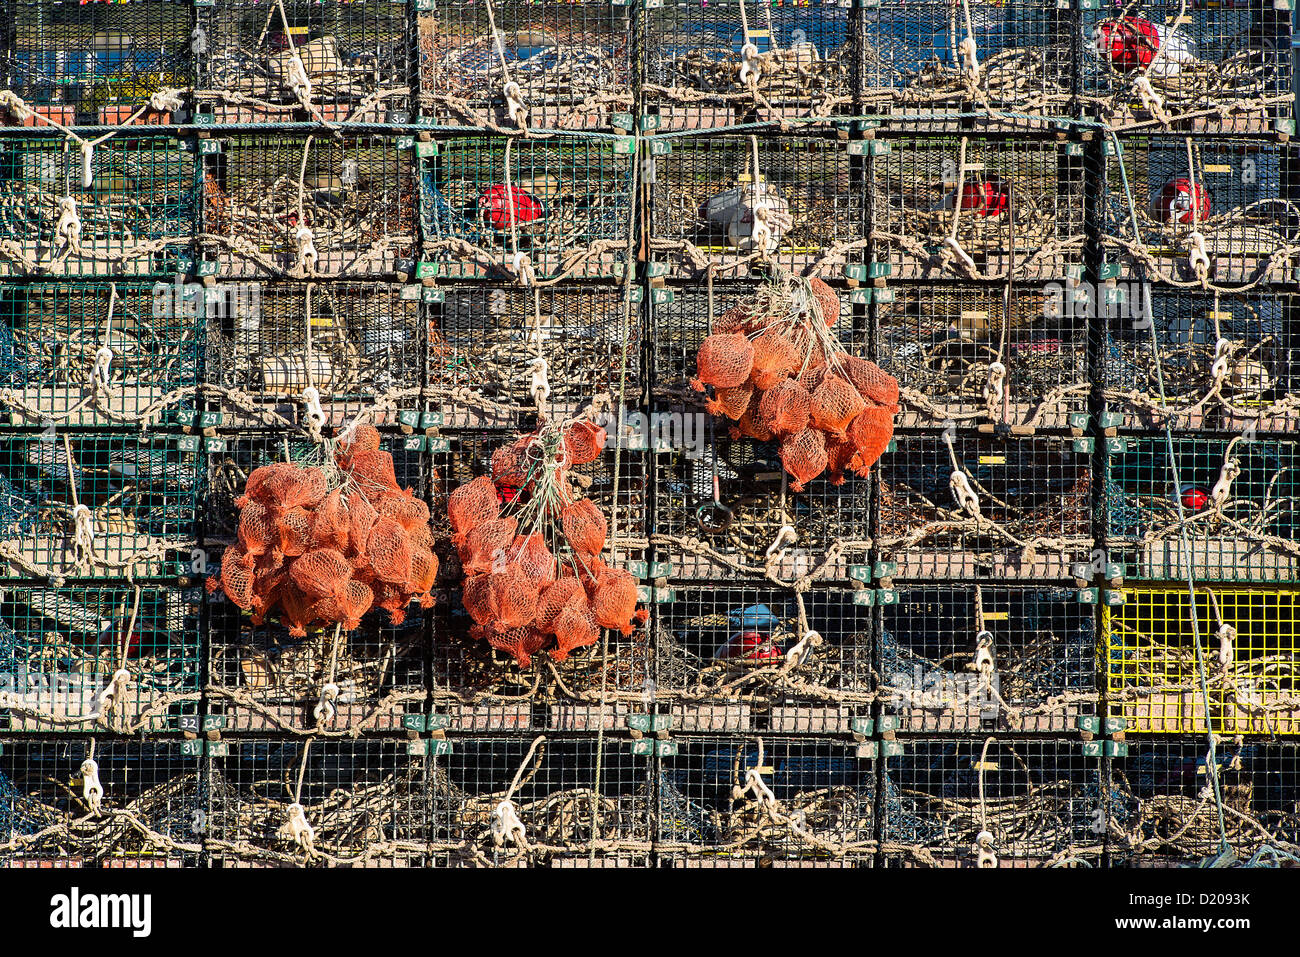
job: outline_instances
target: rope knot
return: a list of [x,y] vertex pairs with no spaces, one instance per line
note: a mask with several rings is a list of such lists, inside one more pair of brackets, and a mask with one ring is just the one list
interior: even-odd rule
[[797,531],[789,524],[783,524],[779,529],[773,541],[768,547],[765,554],[766,561],[769,565],[778,563],[784,555],[789,545],[796,543],[798,539]]
[[1230,341],[1220,337],[1216,342],[1215,349],[1215,356],[1211,368],[1211,373],[1214,387],[1220,386],[1229,374],[1229,361],[1231,357],[1232,347]]
[[787,670],[792,669],[806,662],[811,655],[814,649],[822,643],[823,639],[817,631],[809,629],[799,641],[785,653],[785,663]]
[[745,785],[739,789],[740,795],[739,800],[747,793],[752,794],[753,798],[765,812],[771,813],[776,807],[777,802],[774,794],[764,781],[757,766],[747,770],[745,776]]
[[93,815],[97,817],[101,815],[104,790],[99,778],[99,770],[97,762],[92,758],[88,758],[79,766],[83,781],[83,797]]
[[150,108],[157,112],[176,112],[182,109],[183,104],[179,96],[180,90],[173,88],[163,87],[149,97]]
[[319,431],[325,423],[326,416],[322,406],[319,390],[315,386],[308,385],[302,391],[302,397],[304,404],[304,420],[314,437],[319,435]]
[[1134,89],[1141,99],[1144,107],[1150,113],[1163,125],[1169,125],[1170,118],[1164,108],[1163,98],[1155,91],[1147,75],[1141,73],[1134,82]]
[[992,653],[993,641],[993,634],[985,629],[976,636],[976,650],[974,658],[974,664],[977,672],[986,680],[990,680],[995,670],[995,661]]
[[547,400],[551,391],[548,379],[548,361],[542,356],[536,356],[529,362],[529,368],[531,373],[530,394],[540,408]]
[[534,286],[536,280],[535,272],[529,256],[522,252],[517,251],[512,255],[510,268],[517,282],[524,287]]
[[340,694],[340,689],[337,683],[331,681],[325,683],[322,687],[318,704],[313,709],[313,715],[319,724],[327,724],[334,720],[336,713],[334,702]]
[[83,570],[88,567],[90,560],[93,556],[96,531],[93,515],[90,508],[84,504],[78,504],[72,509],[73,531],[73,545],[76,567]]
[[987,830],[981,830],[975,838],[975,850],[977,854],[977,867],[982,868],[998,868],[998,858],[994,851],[995,843],[993,834]]
[[991,412],[1003,400],[1005,392],[1005,381],[1007,374],[1007,367],[1000,361],[995,361],[989,365],[987,381],[983,389],[983,396]]
[[314,855],[315,830],[307,820],[305,810],[301,804],[296,801],[286,807],[287,817],[286,827],[290,840],[309,856]]
[[1190,267],[1203,286],[1208,286],[1210,261],[1206,246],[1205,238],[1199,230],[1194,230],[1188,234],[1189,254],[1188,258]]
[[310,100],[312,92],[312,85],[303,61],[300,55],[295,50],[290,59],[287,71],[288,84],[298,98],[305,105]]
[[58,207],[60,214],[54,229],[54,245],[57,247],[65,243],[73,252],[79,252],[82,227],[82,223],[79,216],[76,200],[70,196],[65,196],[58,200]]
[[965,473],[955,469],[950,476],[950,488],[959,508],[978,521],[982,518],[979,501]]
[[523,98],[523,93],[518,83],[512,79],[504,83],[503,92],[507,107],[507,113],[522,129],[527,129],[528,110]]
[[92,370],[92,378],[103,384],[106,388],[110,385],[111,365],[114,355],[113,350],[106,345],[102,345],[96,350]]
[[101,714],[114,708],[125,692],[126,686],[131,677],[129,672],[124,668],[119,668],[112,676],[107,686],[99,695],[99,710]]
[[756,85],[761,78],[761,67],[759,59],[759,52],[757,46],[751,42],[746,42],[741,49],[742,62],[739,73],[739,82],[743,85]]
[[1211,491],[1211,501],[1215,510],[1220,510],[1226,502],[1230,493],[1233,481],[1240,475],[1241,467],[1238,461],[1234,458],[1228,458],[1222,465],[1219,477]]
[[512,801],[507,799],[499,803],[493,811],[491,817],[491,831],[493,842],[497,847],[503,847],[508,843],[512,843],[522,849],[527,849],[526,830]]
[[1223,622],[1219,627],[1217,634],[1220,643],[1218,658],[1220,664],[1225,670],[1231,667],[1235,655],[1234,647],[1237,636],[1237,630],[1232,626]]
[[313,274],[317,266],[319,255],[314,243],[314,235],[312,229],[304,224],[295,227],[294,240],[297,251],[297,257],[294,268],[306,274]]
[[972,87],[978,84],[980,76],[980,65],[978,59],[976,42],[973,37],[967,35],[958,45],[958,50],[963,62],[963,70],[967,76],[968,82]]
[[28,108],[24,100],[17,94],[9,90],[0,90],[0,107],[12,114],[19,122],[23,122],[35,116],[35,112]]

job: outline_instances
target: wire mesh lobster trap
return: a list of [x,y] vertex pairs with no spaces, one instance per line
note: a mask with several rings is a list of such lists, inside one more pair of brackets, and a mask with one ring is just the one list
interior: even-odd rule
[[420,106],[442,123],[501,129],[590,129],[610,126],[618,114],[632,115],[635,66],[632,56],[633,14],[627,0],[578,0],[563,4],[540,4],[519,0],[441,0],[419,15]]
[[1293,148],[1250,137],[1186,137],[1173,135],[1127,136],[1104,144],[1105,160],[1102,213],[1103,249],[1109,272],[1122,278],[1144,278],[1192,288],[1202,281],[1217,288],[1252,287],[1261,282],[1287,282],[1298,263],[1296,247],[1300,240],[1300,207],[1296,200],[1300,186]]
[[416,867],[428,864],[433,802],[444,785],[430,772],[424,741],[399,739],[282,739],[253,736],[208,743],[205,846],[214,867]]
[[218,124],[282,123],[298,121],[335,122],[402,122],[409,118],[414,81],[413,46],[409,5],[401,0],[352,0],[348,2],[313,2],[309,0],[278,0],[273,4],[256,0],[219,0],[198,6],[192,44],[198,66],[194,100]]
[[1264,0],[1185,5],[1172,0],[1123,4],[1094,4],[1082,9],[1082,40],[1079,57],[1081,95],[1113,128],[1127,128],[1162,125],[1202,133],[1271,133],[1295,128],[1290,124],[1275,126],[1276,121],[1291,118],[1293,64],[1289,48],[1292,33],[1290,8]]
[[199,267],[223,278],[385,278],[408,269],[416,238],[414,160],[411,151],[396,138],[375,136],[345,136],[335,139],[309,136],[259,134],[202,140],[204,191],[201,242],[206,262]]
[[59,867],[149,868],[196,866],[201,861],[206,791],[201,771],[199,742],[174,740],[132,740],[78,737],[61,739],[7,738],[0,753],[0,868]]
[[655,701],[672,716],[673,728],[686,733],[748,732],[759,725],[776,734],[848,735],[855,729],[854,719],[869,715],[875,697],[873,677],[872,607],[862,601],[872,593],[839,588],[802,591],[738,584],[704,588],[680,586],[672,589],[672,601],[654,604],[651,625],[655,638]]
[[945,121],[942,114],[996,109],[1014,112],[1019,120],[1031,115],[1072,116],[1078,109],[1073,70],[1077,13],[1056,0],[1035,0],[966,6],[942,0],[902,3],[885,0],[869,3],[864,26],[864,112],[905,115],[907,126],[934,128],[941,124],[957,125],[956,118]]
[[1111,560],[1123,563],[1126,579],[1186,581],[1189,573],[1199,581],[1243,582],[1292,582],[1300,580],[1300,547],[1297,543],[1296,444],[1290,441],[1234,438],[1173,437],[1172,450],[1165,436],[1109,438],[1104,495],[1107,524],[1107,547],[1113,554]]
[[622,288],[569,285],[531,288],[455,286],[438,289],[428,317],[429,365],[426,381],[433,408],[440,409],[444,425],[510,427],[538,409],[530,388],[539,355],[545,362],[544,371],[549,391],[542,410],[556,420],[579,413],[598,395],[610,394],[616,408],[622,395],[627,405],[634,405],[644,390],[641,307],[635,302],[627,302]]
[[655,265],[668,274],[690,277],[705,273],[711,266],[721,278],[743,278],[756,264],[768,264],[798,275],[812,275],[838,263],[859,261],[865,236],[866,216],[861,159],[850,154],[851,144],[833,137],[789,136],[776,140],[734,135],[718,135],[705,138],[665,140],[652,145],[656,170],[650,188],[651,199],[649,248]]
[[192,418],[195,392],[202,372],[203,349],[190,311],[197,287],[161,283],[151,286],[140,282],[64,284],[60,283],[0,284],[0,373],[10,390],[3,399],[12,425],[36,425],[49,422],[76,427],[133,425],[143,422]]
[[1080,603],[1074,588],[918,585],[899,587],[896,602],[883,606],[880,640],[884,711],[897,714],[900,730],[924,733],[964,733],[1009,728],[1018,733],[1040,732],[1061,734],[1074,731],[1080,717],[1094,715],[1097,709],[1095,616],[1093,606]]
[[1086,412],[1092,387],[1088,376],[1088,320],[1068,296],[1069,286],[1048,283],[1045,287],[1015,285],[1000,289],[975,286],[892,287],[874,291],[877,360],[883,369],[898,379],[904,411],[896,423],[900,426],[973,425],[981,422],[1065,429]]
[[41,431],[9,431],[0,435],[0,550],[4,571],[9,577],[102,578],[130,577],[136,580],[177,576],[187,570],[194,539],[195,510],[198,494],[198,438],[155,433],[61,432],[51,427]]
[[810,3],[724,2],[703,4],[668,2],[648,10],[645,19],[645,81],[642,88],[647,107],[658,116],[659,129],[702,129],[730,126],[751,118],[760,121],[822,118],[854,114],[861,73],[856,30],[848,0],[816,0]]
[[1217,734],[1300,734],[1300,686],[1294,664],[1300,608],[1300,593],[1288,590],[1197,588],[1193,630],[1191,601],[1186,587],[1127,587],[1123,592],[1124,604],[1104,609],[1103,624],[1111,715],[1123,718],[1127,729],[1137,733],[1205,733],[1207,720]]
[[[1256,431],[1288,432],[1295,428],[1297,377],[1294,360],[1293,332],[1300,300],[1286,293],[1260,292],[1229,295],[1161,290],[1158,295],[1148,286],[1129,284],[1114,314],[1106,315],[1104,352],[1101,363],[1106,402],[1128,428],[1156,427],[1167,421],[1176,429],[1220,428],[1239,432],[1253,425]],[[1154,324],[1157,346],[1153,353],[1151,328],[1144,319]],[[1165,402],[1160,399],[1162,384]]]
[[3,7],[6,29],[0,32],[0,78],[8,90],[17,95],[36,116],[23,120],[24,125],[43,126],[42,116],[64,126],[104,124],[168,123],[183,106],[179,94],[192,85],[191,34],[191,7],[171,0],[143,0],[128,4],[55,2],[48,0],[7,0]]
[[5,139],[0,142],[0,275],[47,275],[71,277],[167,275],[187,270],[191,262],[190,245],[198,203],[195,157],[191,141],[155,135],[117,138],[93,147],[78,148],[68,139]]
[[[325,425],[339,428],[361,415],[378,425],[393,425],[400,411],[420,408],[425,345],[420,288],[381,283],[256,282],[219,284],[199,294],[203,297],[207,364],[206,381],[292,421],[297,421],[306,388],[316,388]],[[222,425],[258,427],[261,420],[239,408],[240,403],[220,402],[229,412]]]
[[895,450],[882,456],[880,470],[880,512],[877,542],[881,557],[898,579],[1071,579],[1071,563],[1085,559],[1092,546],[1092,440],[1045,436],[998,438],[949,432],[952,442],[937,434],[907,434],[895,438]]
[[833,740],[762,735],[756,739],[689,736],[674,739],[678,751],[660,759],[658,773],[657,853],[661,867],[870,867],[876,851],[876,757],[873,743],[861,747]]
[[200,682],[200,615],[202,596],[196,588],[121,586],[67,588],[23,587],[6,589],[0,599],[3,621],[0,625],[0,726],[10,731],[50,731],[81,733],[101,729],[118,732],[173,730],[198,719]]
[[1109,815],[1108,857],[1113,867],[1190,867],[1199,866],[1296,867],[1300,862],[1300,808],[1296,801],[1297,779],[1300,774],[1300,749],[1292,744],[1238,738],[1220,742],[1211,758],[1203,740],[1133,742],[1126,755],[1111,762],[1108,791]]
[[1083,265],[1085,241],[1085,143],[1065,137],[931,136],[903,135],[866,142],[873,152],[870,175],[873,204],[871,224],[873,272],[905,279],[960,278],[982,280],[1065,280]]
[[452,278],[511,277],[520,282],[566,278],[608,278],[622,275],[627,264],[633,221],[631,138],[556,136],[542,140],[468,136],[440,142],[420,144],[420,208],[424,254],[440,275]]
[[458,866],[509,867],[537,866],[566,867],[649,866],[656,806],[651,751],[637,753],[628,740],[552,735],[531,739],[527,737],[456,738],[446,742],[430,741],[435,780],[432,828],[436,862]]
[[1086,756],[1082,741],[1058,738],[989,737],[963,740],[927,738],[904,741],[902,756],[884,759],[881,836],[886,866],[1038,868],[1072,866],[1094,867],[1101,863],[1107,828],[1107,806],[1099,758]]

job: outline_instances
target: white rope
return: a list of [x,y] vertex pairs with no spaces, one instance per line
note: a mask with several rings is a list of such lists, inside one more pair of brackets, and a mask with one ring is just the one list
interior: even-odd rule
[[1231,356],[1231,344],[1228,339],[1220,338],[1216,341],[1214,358],[1211,368],[1211,374],[1213,381],[1213,386],[1219,386],[1227,377],[1229,373],[1229,360]]
[[297,257],[294,268],[306,274],[315,273],[319,257],[317,250],[314,244],[314,236],[311,228],[301,223],[294,232],[294,239],[297,250]]
[[309,385],[302,390],[302,396],[304,404],[304,419],[313,435],[317,434],[320,428],[324,426],[326,418],[321,402],[319,390]]
[[822,638],[817,631],[809,629],[799,641],[786,652],[785,659],[786,667],[790,669],[800,666],[808,660],[814,649],[822,643]]
[[70,196],[66,196],[58,200],[58,206],[60,213],[55,225],[53,243],[56,248],[66,243],[70,250],[79,253],[82,223],[78,213],[76,200]]
[[303,806],[296,801],[287,806],[287,827],[290,839],[302,850],[310,856],[314,854],[315,831],[307,820]]
[[508,798],[499,803],[493,811],[491,817],[491,833],[494,844],[498,847],[502,847],[511,842],[522,849],[527,849],[528,845],[525,828],[512,801]]
[[331,681],[324,684],[321,690],[319,702],[313,709],[313,714],[318,723],[327,724],[334,720],[336,713],[334,702],[339,697],[340,689],[337,683]]
[[776,799],[774,794],[764,781],[757,766],[747,770],[745,776],[745,783],[743,788],[737,788],[733,793],[738,800],[743,798],[744,794],[750,793],[761,807],[770,812],[776,808]]
[[752,82],[757,83],[761,78],[761,68],[757,46],[751,42],[745,42],[741,49],[742,63],[739,74],[739,80],[742,85],[747,85]]
[[92,372],[92,377],[100,381],[106,388],[110,386],[111,366],[114,355],[112,349],[106,345],[102,345],[96,350]]
[[94,541],[96,532],[93,515],[90,508],[84,504],[78,504],[73,508],[72,517],[74,526],[73,543],[76,564],[80,568],[87,567],[94,552]]
[[312,85],[301,56],[295,51],[290,58],[287,73],[289,85],[296,97],[305,104],[311,99]]
[[[1210,261],[1206,246],[1205,236],[1198,230],[1194,230],[1188,234],[1189,254],[1189,265],[1193,272],[1203,285],[1208,282]],[[1196,199],[1193,195],[1193,209],[1196,204]]]
[[176,112],[182,109],[183,103],[179,96],[180,90],[165,87],[152,94],[149,99],[151,109],[158,112]]
[[976,650],[974,658],[974,663],[976,670],[983,678],[990,680],[995,670],[995,662],[992,652],[993,634],[985,629],[976,636]]
[[1217,633],[1220,644],[1218,655],[1218,659],[1223,669],[1229,669],[1233,663],[1235,654],[1235,642],[1237,638],[1237,630],[1232,626],[1226,623],[1221,623]]
[[959,470],[954,470],[950,476],[950,488],[959,508],[977,520],[981,518],[980,503],[965,473]]
[[958,49],[963,61],[963,68],[972,86],[978,86],[980,75],[980,65],[978,59],[976,42],[973,37],[968,35],[958,44]]
[[1215,509],[1221,509],[1228,499],[1233,481],[1240,475],[1241,467],[1238,461],[1234,458],[1228,458],[1223,464],[1218,479],[1212,489],[1211,494],[1211,501]]
[[81,183],[82,189],[90,189],[93,183],[93,170],[94,144],[87,141],[82,141],[80,147],[82,162]]
[[533,358],[528,365],[531,373],[530,394],[540,409],[547,400],[551,392],[548,379],[548,361],[540,355]]
[[[522,252],[516,251],[511,258],[511,269],[518,283],[525,287],[532,286],[536,281],[535,273],[529,256]],[[514,197],[513,188],[507,194],[513,221]]]
[[779,529],[773,541],[766,550],[765,557],[768,563],[779,561],[783,556],[789,545],[798,541],[798,535],[795,529],[790,524],[783,524]]
[[975,849],[977,853],[977,867],[982,868],[998,868],[998,859],[994,849],[994,835],[987,830],[983,830],[978,833],[975,842]]
[[1003,401],[1005,390],[1005,381],[1007,374],[1007,368],[1001,361],[995,361],[989,365],[988,374],[988,380],[983,389],[983,396],[991,410]]
[[89,807],[92,814],[97,817],[101,815],[104,790],[100,781],[97,762],[92,758],[88,758],[80,765],[80,773],[83,779],[83,797]]
[[528,119],[528,109],[523,99],[522,91],[518,83],[512,80],[507,80],[503,87],[503,93],[506,100],[508,114],[517,125],[526,130]]
[[1135,90],[1141,99],[1144,106],[1158,121],[1165,125],[1169,124],[1169,117],[1164,108],[1163,98],[1155,91],[1148,76],[1144,73],[1136,78],[1133,85]]
[[24,100],[15,93],[9,90],[0,90],[0,108],[9,112],[21,123],[35,116],[35,112],[28,108]]
[[130,672],[124,668],[119,668],[112,676],[106,688],[100,693],[98,714],[102,714],[114,707],[124,693],[127,683],[130,679]]
[[751,247],[761,252],[770,252],[775,247],[772,242],[773,232],[769,224],[770,212],[769,208],[761,203],[756,203],[752,210],[753,223],[750,233]]

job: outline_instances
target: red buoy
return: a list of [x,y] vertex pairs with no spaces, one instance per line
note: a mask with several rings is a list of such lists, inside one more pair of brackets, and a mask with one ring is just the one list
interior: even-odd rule
[[541,202],[526,192],[516,187],[508,187],[503,184],[497,184],[486,188],[479,194],[478,205],[480,214],[494,229],[505,230],[511,228],[511,210],[513,206],[513,223],[517,226],[526,225],[544,216],[545,212]]
[[1208,506],[1210,499],[1209,493],[1197,486],[1185,486],[1181,493],[1181,500],[1184,507],[1195,512],[1199,512]]
[[1155,205],[1155,216],[1162,223],[1192,224],[1206,220],[1211,212],[1211,199],[1203,183],[1194,183],[1188,178],[1180,177],[1165,184]]
[[755,631],[750,631],[735,635],[716,650],[714,657],[718,660],[766,661],[783,658],[783,652],[776,646],[768,635]]
[[977,215],[984,217],[996,216],[1006,212],[1010,201],[1010,190],[1006,183],[998,177],[994,176],[964,183],[960,201],[960,209],[972,211]]
[[1144,18],[1132,15],[1105,21],[1098,26],[1096,34],[1096,44],[1099,55],[1117,69],[1128,71],[1146,67],[1152,62],[1160,46],[1160,37],[1155,25]]

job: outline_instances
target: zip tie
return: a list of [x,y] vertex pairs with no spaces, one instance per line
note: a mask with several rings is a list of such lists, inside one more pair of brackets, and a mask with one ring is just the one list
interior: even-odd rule
[[528,847],[525,828],[519,817],[512,801],[508,799],[499,803],[493,811],[491,817],[491,833],[494,844],[498,847],[503,847],[507,843],[512,843],[524,850]]
[[797,540],[797,532],[790,524],[784,524],[779,529],[773,541],[766,550],[765,557],[768,563],[779,561],[784,554],[787,544],[794,544]]
[[300,223],[294,231],[294,240],[297,247],[297,260],[294,267],[300,269],[305,273],[314,273],[319,258],[317,250],[314,244],[314,236],[310,227]]
[[526,129],[528,110],[523,100],[522,90],[517,82],[510,80],[504,84],[503,91],[507,106],[507,113],[520,127]]
[[992,408],[1003,401],[1005,388],[1004,384],[1007,373],[1007,367],[1000,361],[995,361],[989,365],[988,374],[988,380],[983,389],[983,395],[986,402]]
[[287,825],[290,838],[295,844],[309,856],[314,855],[314,845],[315,833],[314,829],[307,820],[303,806],[296,801],[286,807],[288,820]]
[[81,184],[83,189],[90,189],[93,183],[93,169],[94,145],[87,141],[82,141],[80,147],[82,162]]
[[80,765],[80,773],[83,779],[83,797],[89,807],[92,814],[97,817],[101,815],[102,802],[104,791],[99,778],[97,762],[92,758],[88,758]]
[[95,353],[92,377],[100,381],[106,387],[110,386],[111,364],[114,357],[113,351],[107,346],[100,346]]
[[1200,231],[1194,230],[1188,234],[1189,252],[1189,264],[1194,273],[1203,285],[1207,283],[1210,266],[1210,262],[1204,237]]
[[978,633],[976,637],[976,649],[974,660],[976,670],[985,678],[990,678],[995,670],[995,664],[992,652],[993,636],[990,631],[985,630]]
[[742,63],[739,74],[739,82],[743,85],[747,85],[752,82],[756,84],[761,77],[761,68],[758,58],[759,52],[755,44],[747,41],[741,48]]
[[977,521],[982,518],[979,501],[965,473],[959,470],[954,470],[950,476],[950,488],[960,509],[966,512]]
[[305,406],[304,413],[304,418],[308,424],[318,430],[325,424],[326,418],[324,411],[321,405],[320,393],[315,387],[309,385],[302,390],[302,398]]
[[116,703],[130,678],[130,672],[123,668],[114,672],[107,686],[99,695],[99,713],[101,714],[108,710]]
[[333,703],[340,693],[340,687],[335,682],[327,682],[322,686],[319,703],[313,709],[313,715],[320,724],[327,724],[332,722],[336,714],[336,709]]
[[1218,658],[1220,664],[1225,670],[1231,667],[1234,659],[1234,646],[1237,636],[1237,629],[1226,623],[1222,623],[1219,628],[1217,633],[1220,643]]
[[1241,467],[1236,458],[1226,460],[1221,468],[1219,477],[1212,489],[1211,496],[1213,506],[1216,510],[1221,509],[1228,499],[1233,481],[1240,475]]
[[980,868],[998,868],[998,858],[994,851],[994,837],[992,833],[983,829],[976,837],[975,848],[978,856],[976,865]]
[[968,36],[958,43],[958,50],[964,62],[964,69],[968,76],[969,82],[973,85],[978,84],[980,75],[980,67],[977,54],[977,46],[973,37]]
[[798,667],[808,660],[814,649],[822,643],[822,638],[817,631],[809,630],[799,641],[786,652],[785,659],[787,668]]
[[66,196],[58,200],[58,207],[61,212],[54,228],[54,246],[58,247],[65,241],[72,251],[79,251],[82,226],[78,213],[76,200],[70,196]]
[[1222,383],[1229,373],[1228,363],[1231,350],[1231,344],[1228,339],[1218,338],[1215,347],[1215,357],[1211,369],[1211,375],[1216,386]]
[[548,369],[548,362],[543,356],[536,356],[528,363],[531,374],[530,394],[539,406],[546,402],[551,392],[547,375]]

